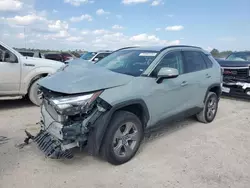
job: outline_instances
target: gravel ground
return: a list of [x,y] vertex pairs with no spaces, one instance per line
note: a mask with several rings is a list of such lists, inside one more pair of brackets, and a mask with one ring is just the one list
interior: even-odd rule
[[108,163],[97,158],[89,156],[83,152],[78,154],[71,160],[53,160],[46,158],[36,147],[33,143],[21,149],[16,148],[15,145],[22,143],[24,136],[24,128],[33,131],[37,131],[37,127],[35,124],[39,119],[39,108],[33,106],[27,102],[22,100],[18,100],[0,101],[0,187],[7,188],[51,188],[60,188],[67,187],[78,188],[86,187],[115,188],[119,187],[132,188],[142,187],[145,188],[160,187],[177,188],[200,188],[215,187],[221,188],[228,187],[243,188],[248,188],[250,184],[250,119],[248,118],[250,113],[250,102],[227,99],[222,99],[220,103],[217,118],[212,124],[201,124],[192,119],[187,120],[172,124],[165,128],[159,131],[146,136],[145,140],[136,156],[129,162],[120,166],[113,166]]

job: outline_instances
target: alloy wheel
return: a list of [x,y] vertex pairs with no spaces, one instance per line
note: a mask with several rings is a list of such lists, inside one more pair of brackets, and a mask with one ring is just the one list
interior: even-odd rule
[[131,122],[127,122],[119,127],[115,133],[113,140],[113,150],[115,154],[116,155],[120,157],[128,157],[132,155],[136,146],[139,141],[139,137],[137,128],[135,124]]
[[217,99],[215,97],[211,97],[208,102],[207,107],[207,116],[209,119],[213,119],[216,113],[217,105]]

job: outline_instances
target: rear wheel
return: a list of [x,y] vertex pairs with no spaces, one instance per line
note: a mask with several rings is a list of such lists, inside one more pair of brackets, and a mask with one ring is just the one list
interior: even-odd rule
[[196,115],[198,121],[205,123],[209,123],[213,121],[217,113],[218,106],[218,102],[219,100],[217,94],[213,92],[209,92],[206,98],[204,107],[202,111]]
[[104,139],[104,143],[101,149],[103,155],[108,162],[115,165],[119,165],[125,163],[134,157],[140,145],[141,141],[143,137],[143,130],[142,125],[138,117],[132,113],[125,111],[119,111],[114,114],[114,115],[107,130],[107,132]]
[[40,91],[37,82],[38,84],[39,79],[35,81],[31,84],[28,95],[29,95],[29,99],[30,99],[32,103],[38,106],[40,106],[42,102],[42,92]]

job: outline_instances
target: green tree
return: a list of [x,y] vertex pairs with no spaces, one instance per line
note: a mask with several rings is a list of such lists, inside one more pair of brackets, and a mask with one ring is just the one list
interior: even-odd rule
[[213,49],[211,52],[212,56],[217,57],[219,57],[220,52],[216,49]]

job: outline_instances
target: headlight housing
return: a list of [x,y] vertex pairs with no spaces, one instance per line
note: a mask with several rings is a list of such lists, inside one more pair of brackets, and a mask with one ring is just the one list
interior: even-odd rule
[[51,99],[50,101],[55,108],[58,113],[60,114],[71,115],[75,115],[79,113],[79,112],[86,113],[88,112],[89,108],[91,105],[102,92],[103,91],[97,91],[99,92],[91,93],[92,94],[79,95],[69,96]]

